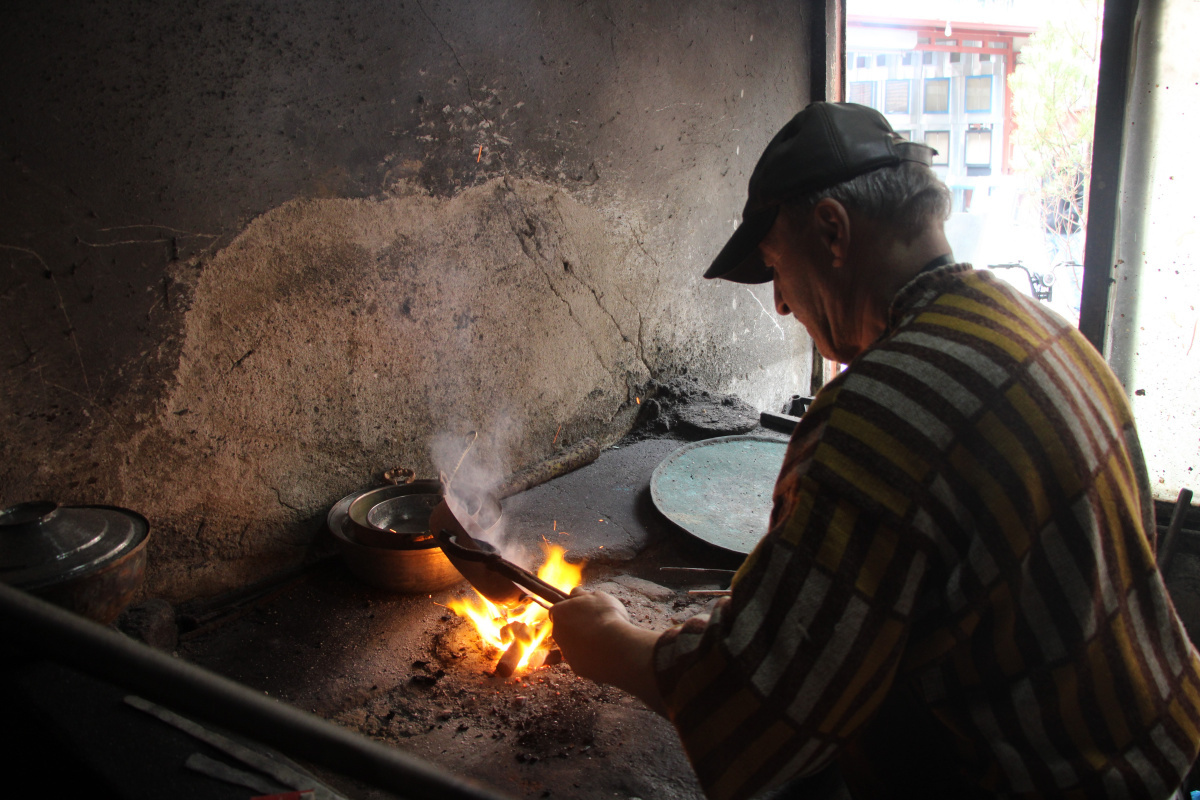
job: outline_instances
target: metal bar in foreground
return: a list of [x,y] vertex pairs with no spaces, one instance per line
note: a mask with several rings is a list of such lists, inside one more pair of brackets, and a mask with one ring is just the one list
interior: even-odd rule
[[413,800],[502,800],[501,796],[446,773],[406,753],[381,744],[204,669],[175,658],[22,591],[0,583],[0,638],[23,645],[25,649],[109,682],[175,710],[218,725],[297,758],[301,758]]

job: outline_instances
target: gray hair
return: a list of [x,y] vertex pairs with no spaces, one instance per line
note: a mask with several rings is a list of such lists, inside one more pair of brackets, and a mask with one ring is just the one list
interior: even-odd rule
[[949,217],[952,197],[948,188],[927,165],[913,162],[904,162],[899,165],[877,169],[831,187],[803,195],[783,204],[792,212],[808,213],[821,199],[832,198],[847,208],[891,227],[902,240],[909,241],[919,235],[932,223],[944,223]]

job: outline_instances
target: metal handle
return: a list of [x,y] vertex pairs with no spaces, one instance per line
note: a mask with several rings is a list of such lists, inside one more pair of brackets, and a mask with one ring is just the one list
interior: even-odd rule
[[478,548],[478,542],[470,541],[477,546],[473,548],[458,542],[458,535],[442,528],[437,537],[444,550],[449,550],[454,557],[483,564],[488,569],[512,581],[528,591],[551,603],[556,603],[567,599],[568,595],[525,569],[503,558],[497,551]]
[[1192,491],[1184,487],[1179,493],[1168,527],[1162,540],[1159,544],[1156,561],[1160,571],[1165,571],[1172,554],[1177,536],[1182,527],[1193,496]]

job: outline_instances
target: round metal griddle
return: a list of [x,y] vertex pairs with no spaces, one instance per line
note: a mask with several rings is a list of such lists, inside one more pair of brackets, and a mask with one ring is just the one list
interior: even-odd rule
[[666,517],[692,535],[719,548],[741,554],[748,554],[767,531],[772,504],[772,492],[784,459],[787,441],[751,434],[716,438],[688,444],[671,453],[654,471],[650,485],[652,501]]

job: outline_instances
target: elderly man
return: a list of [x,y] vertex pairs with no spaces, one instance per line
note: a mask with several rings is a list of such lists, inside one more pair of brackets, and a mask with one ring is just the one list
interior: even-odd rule
[[772,139],[751,176],[743,222],[705,275],[745,283],[773,281],[776,309],[802,322],[823,355],[849,365],[818,396],[794,433],[776,486],[769,530],[735,577],[732,594],[707,614],[661,634],[635,627],[616,599],[583,591],[553,608],[554,636],[577,674],[627,689],[673,721],[705,791],[713,798],[744,798],[804,776],[819,776],[791,789],[812,790],[836,769],[856,797],[1168,797],[1180,786],[1200,747],[1200,661],[1178,620],[1155,562],[1151,496],[1128,402],[1108,366],[1072,326],[987,273],[953,261],[943,230],[949,194],[930,169],[931,149],[899,139],[879,112],[852,104],[812,103]]

